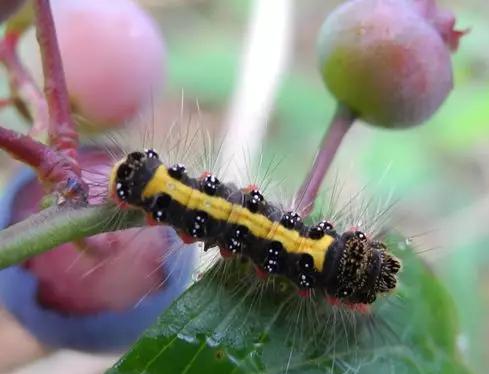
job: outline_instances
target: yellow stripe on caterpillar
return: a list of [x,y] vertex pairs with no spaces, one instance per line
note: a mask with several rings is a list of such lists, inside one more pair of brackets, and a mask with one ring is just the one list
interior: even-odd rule
[[244,207],[232,203],[221,197],[210,196],[185,184],[170,176],[165,166],[160,164],[142,192],[142,199],[150,198],[160,193],[168,194],[171,199],[190,209],[203,211],[216,220],[221,220],[233,224],[244,225],[255,237],[280,242],[288,253],[306,253],[311,255],[314,261],[314,266],[318,271],[322,271],[327,250],[334,241],[333,237],[326,235],[318,240],[302,237],[296,230],[288,229],[259,213],[253,213]]

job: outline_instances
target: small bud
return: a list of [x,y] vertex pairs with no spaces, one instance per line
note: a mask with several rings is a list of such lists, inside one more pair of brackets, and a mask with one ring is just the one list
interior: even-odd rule
[[346,105],[362,119],[373,125],[391,128],[402,128],[417,125],[428,119],[443,103],[453,86],[452,68],[449,49],[456,49],[461,32],[453,31],[454,19],[451,13],[439,11],[432,0],[353,0],[340,5],[326,19],[319,34],[318,49],[321,73],[327,87],[338,101]]
[[468,32],[468,30],[455,30],[454,26],[456,20],[454,14],[448,10],[438,8],[435,0],[413,0],[413,3],[417,11],[437,29],[444,42],[451,51],[456,51],[458,48],[460,38]]

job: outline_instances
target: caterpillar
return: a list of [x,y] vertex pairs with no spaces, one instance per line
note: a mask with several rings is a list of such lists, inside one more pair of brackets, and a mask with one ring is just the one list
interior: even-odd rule
[[313,225],[306,225],[299,214],[292,210],[286,211],[267,201],[257,186],[253,185],[240,189],[230,183],[223,183],[214,175],[207,172],[196,178],[188,175],[184,165],[178,164],[170,166],[164,165],[154,149],[145,150],[132,152],[113,166],[109,182],[109,193],[117,203],[144,210],[150,223],[170,225],[178,232],[184,242],[200,241],[204,243],[204,250],[218,246],[223,257],[240,256],[251,260],[260,275],[265,276],[269,275],[285,277],[295,284],[300,295],[305,296],[315,291],[348,305],[371,305],[379,295],[385,294],[396,288],[398,273],[401,267],[400,261],[389,252],[383,241],[371,240],[361,231],[354,229],[338,233],[330,222],[323,220]]

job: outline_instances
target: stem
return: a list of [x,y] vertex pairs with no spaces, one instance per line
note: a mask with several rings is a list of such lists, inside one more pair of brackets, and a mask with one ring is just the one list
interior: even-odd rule
[[34,0],[34,6],[36,17],[36,25],[37,37],[41,52],[44,78],[44,90],[48,105],[50,117],[49,134],[50,144],[55,146],[56,149],[67,155],[72,159],[74,165],[79,173],[77,149],[78,147],[78,135],[75,124],[71,116],[69,99],[67,91],[61,57],[58,44],[54,22],[51,11],[49,0]]
[[0,58],[7,69],[10,82],[11,90],[20,97],[21,100],[27,104],[29,112],[33,119],[33,125],[29,135],[39,140],[44,141],[47,134],[49,123],[49,116],[47,103],[41,91],[37,86],[32,77],[21,63],[15,50],[18,40],[18,34],[6,34],[4,38],[0,43]]
[[49,185],[54,185],[56,191],[60,192],[65,196],[69,196],[75,194],[79,194],[83,197],[80,191],[85,184],[80,175],[74,172],[70,160],[56,151],[26,135],[4,128],[0,126],[0,147],[9,153],[16,159],[30,166],[35,169],[41,181]]
[[101,233],[133,227],[142,226],[143,222],[141,211],[130,210],[119,219],[113,219],[115,214],[114,205],[110,204],[82,207],[65,204],[67,205],[51,207],[31,216],[25,220],[9,227],[0,232],[0,269],[19,263],[33,256],[65,243]]
[[14,100],[11,99],[11,98],[8,98],[4,99],[0,99],[0,110],[4,108],[14,104]]
[[348,108],[339,103],[338,106],[329,126],[324,135],[318,152],[312,166],[295,198],[297,210],[301,215],[306,216],[312,211],[319,190],[327,172],[344,137],[353,124],[356,117],[354,113]]

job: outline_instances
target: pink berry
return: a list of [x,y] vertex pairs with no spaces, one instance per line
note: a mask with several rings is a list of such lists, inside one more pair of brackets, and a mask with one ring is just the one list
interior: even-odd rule
[[[67,313],[92,313],[107,310],[123,310],[137,304],[138,300],[166,288],[164,280],[167,275],[162,261],[166,251],[176,248],[178,242],[174,233],[170,234],[167,228],[157,227],[139,228],[96,235],[75,243],[64,244],[52,250],[32,258],[25,264],[25,268],[37,276],[39,280],[38,297],[39,302],[46,307]],[[81,165],[84,169],[83,178],[90,185],[89,202],[93,204],[101,203],[107,191],[107,176],[110,172],[111,159],[105,151],[93,150],[81,152]],[[33,181],[23,192],[25,199],[18,203],[13,217],[14,221],[20,220],[35,211],[43,195],[43,191],[37,181]]]
[[77,244],[64,244],[51,251],[33,258],[26,263],[26,268],[39,278],[38,301],[42,306],[61,312],[75,314],[96,313],[102,311],[122,311],[137,305],[139,300],[165,289],[165,273],[162,260],[167,237],[160,227],[146,228],[142,236],[139,228],[111,233],[101,234]]
[[319,36],[318,49],[321,73],[326,85],[337,100],[351,108],[362,119],[374,125],[392,128],[401,128],[417,125],[429,118],[443,103],[453,86],[452,69],[449,47],[453,49],[457,46],[461,33],[453,30],[454,19],[451,13],[439,11],[432,0],[419,0],[415,2],[404,0],[352,0],[341,5],[328,16],[323,25]]
[[[96,235],[77,242],[64,244],[30,259],[26,263],[0,271],[0,303],[8,310],[37,338],[48,345],[88,350],[111,350],[124,348],[131,344],[185,288],[193,269],[193,247],[183,245],[174,230],[166,226],[160,225]],[[7,187],[0,200],[0,229],[24,219],[39,210],[39,205],[45,192],[31,170],[23,170]],[[113,161],[106,150],[91,148],[80,150],[80,161],[85,181],[90,184],[89,199],[91,204],[101,203],[107,193],[108,174]]]
[[[51,5],[57,32],[69,94],[76,111],[89,121],[82,121],[101,128],[113,127],[129,121],[151,104],[152,98],[158,95],[163,87],[165,64],[165,44],[157,25],[143,9],[132,0],[113,0],[109,1],[91,0],[52,0]],[[35,75],[40,75],[40,61],[38,57],[33,64],[32,51],[25,51],[30,54],[24,59],[35,71]],[[24,50],[30,46],[23,46]]]

